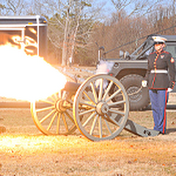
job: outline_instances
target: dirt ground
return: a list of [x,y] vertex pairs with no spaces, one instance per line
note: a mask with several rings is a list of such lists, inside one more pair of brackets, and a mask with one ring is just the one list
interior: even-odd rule
[[[0,125],[6,127],[6,132],[0,134],[0,176],[22,176],[26,175],[31,176],[98,176],[144,176],[148,175],[159,176],[176,176],[176,110],[167,110],[167,115],[168,119],[167,124],[167,134],[154,137],[150,137],[144,138],[133,135],[124,130],[122,132],[119,136],[112,140],[100,142],[93,142],[88,140],[80,134],[77,129],[74,134],[66,136],[44,136],[35,126],[31,116],[30,109],[23,109],[15,108],[13,109],[0,109]],[[139,124],[153,129],[153,122],[151,109],[144,111],[131,111],[128,118]],[[172,104],[176,101],[174,93],[169,99],[169,103]]]

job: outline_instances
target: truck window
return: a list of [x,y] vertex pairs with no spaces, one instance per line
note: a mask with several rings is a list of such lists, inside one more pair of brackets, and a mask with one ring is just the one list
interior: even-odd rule
[[154,47],[152,47],[148,50],[147,50],[145,54],[148,55],[154,51]]

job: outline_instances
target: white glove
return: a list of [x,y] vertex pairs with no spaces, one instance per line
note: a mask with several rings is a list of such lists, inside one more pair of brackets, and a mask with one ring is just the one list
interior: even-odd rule
[[147,87],[147,82],[148,81],[144,80],[142,82],[142,87]]
[[170,92],[174,89],[169,88],[168,87],[168,92]]

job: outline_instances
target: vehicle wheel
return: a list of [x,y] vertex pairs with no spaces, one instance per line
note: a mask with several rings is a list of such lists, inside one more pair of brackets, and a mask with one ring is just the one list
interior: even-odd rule
[[[129,105],[128,96],[123,86],[120,81],[113,77],[112,76],[100,74],[101,75],[95,75],[90,77],[85,81],[81,85],[77,91],[74,99],[73,112],[74,117],[77,127],[84,136],[89,139],[93,141],[107,140],[115,138],[123,129],[127,121],[128,116],[129,112]],[[113,97],[120,97],[120,101],[113,102]],[[111,91],[112,87],[116,87],[116,91],[113,92]],[[123,104],[124,109],[119,109],[119,105]]]
[[70,134],[77,129],[73,118],[73,108],[72,110],[73,103],[71,99],[67,100],[66,98],[67,96],[67,92],[63,91],[59,91],[61,92],[52,95],[45,100],[39,100],[41,101],[31,103],[31,113],[35,124],[39,130],[43,133],[47,135],[65,135]]
[[130,110],[140,110],[144,109],[148,106],[150,101],[149,100],[149,95],[148,88],[142,88],[141,85],[143,78],[141,75],[133,74],[129,74],[131,75],[127,75],[120,79],[121,84],[122,83],[126,90],[129,97]]

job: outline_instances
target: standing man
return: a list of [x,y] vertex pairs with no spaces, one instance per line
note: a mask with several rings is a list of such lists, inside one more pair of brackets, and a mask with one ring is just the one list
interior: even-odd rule
[[155,36],[153,37],[152,37],[155,43],[154,46],[156,51],[152,53],[148,56],[148,67],[147,72],[145,78],[146,79],[142,81],[142,86],[145,87],[148,85],[150,99],[154,122],[154,130],[160,131],[161,135],[166,133],[166,124],[167,120],[166,115],[166,109],[168,97],[168,92],[171,92],[174,87],[175,83],[175,69],[174,60],[172,56],[169,52],[162,50],[165,46],[165,41],[168,40],[164,38],[159,36]]

